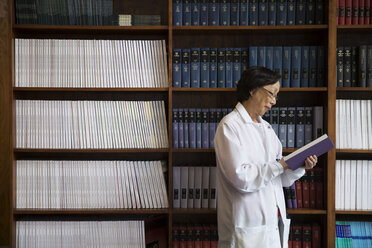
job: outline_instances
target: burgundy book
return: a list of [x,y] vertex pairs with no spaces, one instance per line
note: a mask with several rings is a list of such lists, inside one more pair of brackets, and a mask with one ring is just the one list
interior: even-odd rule
[[323,186],[323,169],[321,168],[315,168],[315,179],[316,197],[316,208],[321,209],[322,209],[324,204],[323,203],[324,199],[323,192],[324,191]]
[[359,0],[352,0],[352,23],[353,25],[358,24],[359,14]]
[[172,234],[172,248],[180,248],[179,237],[179,227],[173,227]]
[[290,195],[292,203],[292,208],[298,209],[296,208],[298,208],[297,203],[297,199],[296,192],[295,183],[294,183],[289,187],[290,189]]
[[310,208],[315,208],[316,206],[316,189],[315,176],[315,172],[312,168],[311,170],[308,170],[309,176],[309,200]]
[[302,182],[299,180],[298,179],[295,183],[296,187],[296,191],[297,203],[297,207],[299,208],[303,208],[303,204],[302,189]]
[[288,155],[284,157],[285,162],[286,162],[291,169],[294,170],[300,167],[305,165],[305,161],[308,156],[315,155],[319,157],[319,156],[327,152],[333,148],[334,148],[334,145],[331,140],[327,135],[328,134],[325,134],[311,142],[295,151]]
[[312,244],[311,242],[312,238],[312,234],[311,233],[312,229],[310,225],[303,225],[303,233],[302,244],[302,248],[312,248]]
[[352,0],[345,0],[345,24],[347,25],[351,25],[352,23]]
[[302,246],[302,226],[297,225],[293,225],[293,232],[292,247],[295,248],[301,248]]
[[364,24],[365,7],[365,3],[364,5],[365,0],[359,0],[359,7],[358,20],[358,24]]
[[309,197],[310,199],[309,192],[310,194],[309,189],[308,172],[306,172],[304,176],[303,176],[301,180],[302,182],[302,192],[303,204],[303,208],[309,208],[310,206]]
[[210,248],[211,246],[211,228],[209,226],[205,226],[203,227],[202,240],[202,248]]
[[344,25],[345,23],[345,0],[338,0],[339,6],[338,24],[340,25]]
[[202,234],[203,230],[202,226],[197,226],[195,227],[194,242],[194,248],[202,248]]
[[365,13],[364,18],[365,16],[364,23],[364,24],[368,24],[372,23],[370,21],[370,14],[371,8],[370,10],[371,4],[370,0],[366,0],[365,3]]
[[312,226],[312,248],[321,248],[321,229],[319,224],[314,223]]

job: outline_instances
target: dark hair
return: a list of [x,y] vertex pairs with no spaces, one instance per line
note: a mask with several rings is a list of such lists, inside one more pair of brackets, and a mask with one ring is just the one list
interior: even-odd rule
[[259,66],[251,67],[244,71],[237,85],[237,101],[242,102],[249,99],[250,95],[250,92],[258,88],[268,85],[274,84],[280,80],[281,76],[280,74],[273,71],[267,68]]

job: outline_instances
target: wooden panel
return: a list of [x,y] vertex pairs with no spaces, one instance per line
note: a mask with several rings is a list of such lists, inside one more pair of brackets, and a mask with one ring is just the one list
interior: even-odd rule
[[10,35],[7,0],[0,0],[0,183],[0,245],[10,245],[10,179],[11,157],[11,136],[9,135],[11,132],[11,100],[12,92],[11,88],[10,59]]

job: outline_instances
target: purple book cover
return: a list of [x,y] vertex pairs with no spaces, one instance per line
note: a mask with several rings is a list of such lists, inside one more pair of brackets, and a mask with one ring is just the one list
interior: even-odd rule
[[295,183],[293,183],[290,187],[290,193],[292,204],[292,208],[297,208],[297,199],[296,192]]
[[302,166],[304,166],[304,162],[306,158],[312,155],[315,155],[319,157],[321,155],[327,152],[333,148],[334,148],[334,145],[329,137],[325,134],[324,135],[306,145],[285,157],[284,158],[284,159],[291,169],[294,170]]
[[283,187],[284,191],[285,198],[286,202],[286,207],[290,209],[292,209],[293,208],[292,203],[290,191],[290,187]]

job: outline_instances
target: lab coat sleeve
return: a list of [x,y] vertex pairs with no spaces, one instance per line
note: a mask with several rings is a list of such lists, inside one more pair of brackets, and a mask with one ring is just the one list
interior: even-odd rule
[[295,181],[302,177],[305,173],[305,169],[300,167],[300,168],[297,169],[293,171],[294,170],[289,169],[285,170],[283,174],[281,175],[281,179],[283,187],[288,187],[292,185]]
[[230,126],[225,123],[218,125],[214,141],[216,156],[218,165],[222,174],[232,186],[241,192],[254,192],[259,190],[265,186],[276,177],[283,173],[283,168],[281,164],[277,162],[258,164],[253,161],[247,161],[247,156],[244,155],[244,151],[250,150],[246,147],[243,148],[238,139],[237,132]]

